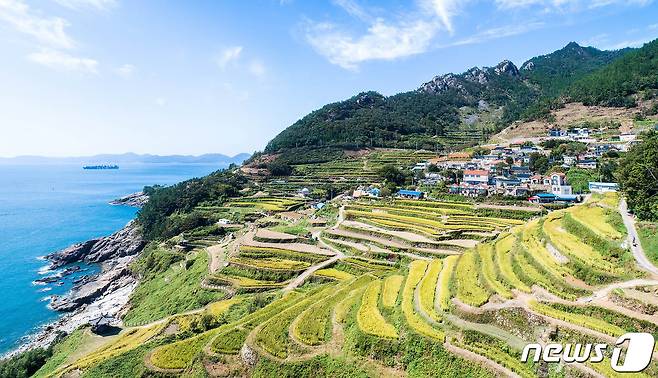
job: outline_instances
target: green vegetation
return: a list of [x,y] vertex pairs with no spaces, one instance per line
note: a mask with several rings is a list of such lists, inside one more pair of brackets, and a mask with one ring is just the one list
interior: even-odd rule
[[388,323],[378,310],[378,302],[382,284],[381,279],[370,283],[363,294],[361,304],[357,313],[357,320],[359,327],[364,333],[385,338],[397,338],[398,336],[397,332],[394,326]]
[[20,354],[11,358],[4,360],[0,360],[0,377],[8,377],[25,378],[33,376],[48,360],[53,354],[52,349],[37,348]]
[[166,239],[188,230],[201,226],[208,226],[211,222],[192,210],[201,202],[208,203],[221,204],[229,198],[238,195],[246,180],[239,175],[235,174],[230,170],[218,171],[202,178],[188,180],[169,187],[145,187],[144,192],[149,195],[149,201],[138,213],[137,219],[143,228],[144,237],[148,240]]
[[[629,208],[637,215],[640,220],[654,221],[658,221],[658,132],[652,131],[642,135],[642,142],[632,147],[628,153],[621,159],[617,172],[617,176],[621,191],[627,196]],[[658,40],[651,43],[658,48]]]
[[640,241],[644,251],[647,256],[654,264],[658,264],[658,224],[654,223],[646,222],[642,222],[637,224],[638,234],[640,238]]
[[641,48],[630,52],[608,65],[582,78],[569,88],[566,93],[570,100],[582,102],[587,105],[622,106],[635,106],[635,99],[631,96],[643,92],[648,92],[658,89],[658,41],[654,40]]
[[186,257],[189,263],[183,264],[174,263],[164,272],[139,271],[145,275],[143,280],[130,297],[131,308],[123,319],[127,325],[141,325],[181,312],[202,307],[209,303],[222,298],[224,294],[205,290],[198,286],[207,271],[208,259],[206,252],[196,251],[191,253]]
[[469,252],[462,255],[457,264],[455,274],[456,295],[459,300],[467,304],[478,307],[487,302],[491,294],[485,289],[485,285],[481,282],[478,267],[480,265],[474,252]]

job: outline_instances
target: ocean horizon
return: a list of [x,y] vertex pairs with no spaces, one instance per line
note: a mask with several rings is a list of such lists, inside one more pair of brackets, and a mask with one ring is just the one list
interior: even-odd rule
[[37,331],[39,327],[55,320],[61,315],[47,307],[51,295],[63,295],[70,290],[74,280],[82,275],[97,272],[99,267],[82,265],[82,271],[48,284],[35,284],[34,280],[58,273],[45,270],[49,263],[41,258],[48,254],[89,239],[108,235],[120,229],[136,216],[137,208],[110,205],[108,201],[142,190],[145,185],[170,185],[190,178],[203,176],[226,166],[214,164],[135,164],[123,165],[117,170],[84,170],[77,164],[57,165],[0,165],[0,271],[4,277],[0,281],[0,290],[3,294],[3,299],[0,303],[0,312],[3,316],[0,322],[0,355],[20,346],[27,336]]

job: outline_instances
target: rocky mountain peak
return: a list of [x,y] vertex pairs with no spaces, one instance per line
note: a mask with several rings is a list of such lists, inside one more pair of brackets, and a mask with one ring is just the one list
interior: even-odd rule
[[505,74],[514,77],[519,76],[519,71],[517,67],[512,62],[508,60],[505,60],[500,63],[494,67],[494,71],[496,75],[500,75]]
[[452,73],[449,73],[444,75],[436,76],[430,81],[420,86],[419,91],[434,94],[438,94],[453,89],[458,91],[462,93],[465,89],[463,85],[460,81],[458,76]]

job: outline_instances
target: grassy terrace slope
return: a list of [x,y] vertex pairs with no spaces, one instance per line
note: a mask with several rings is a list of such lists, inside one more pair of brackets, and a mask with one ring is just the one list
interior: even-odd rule
[[[72,334],[59,345],[54,358],[39,372],[40,376],[54,376],[75,370],[92,377],[111,366],[131,367],[129,371],[203,376],[210,373],[222,376],[273,374],[309,376],[311,371],[337,376],[336,367],[351,366],[354,374],[368,376],[456,374],[483,377],[496,374],[534,377],[547,367],[519,362],[522,345],[547,337],[559,341],[568,336],[571,342],[605,342],[625,332],[658,332],[656,313],[649,305],[638,305],[654,283],[637,270],[621,243],[625,234],[615,215],[617,196],[596,196],[586,204],[546,214],[511,208],[485,212],[473,205],[443,201],[380,201],[336,203],[338,222],[330,226],[310,227],[311,238],[281,243],[276,240],[254,241],[254,230],[239,230],[221,240],[187,234],[188,242],[197,246],[188,252],[165,248],[169,241],[151,252],[150,275],[135,293],[125,322],[144,326],[127,328],[117,335],[92,342],[86,329]],[[550,376],[583,376],[582,366],[549,364]],[[246,364],[239,354],[242,349],[259,356],[255,365]],[[610,365],[591,364],[591,369],[608,375]],[[656,376],[658,366],[654,360],[643,376]],[[287,228],[310,219],[287,221]],[[224,261],[211,271],[213,258]],[[610,284],[628,291],[610,290]],[[266,228],[272,222],[260,222]]]

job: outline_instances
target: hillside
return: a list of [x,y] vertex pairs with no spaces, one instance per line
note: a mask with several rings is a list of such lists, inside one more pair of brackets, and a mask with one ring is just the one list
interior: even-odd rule
[[438,75],[415,90],[387,97],[375,92],[365,92],[344,101],[326,105],[299,120],[276,136],[264,149],[268,153],[298,147],[335,147],[356,149],[367,147],[423,148],[433,150],[440,148],[462,147],[475,144],[517,120],[539,118],[547,112],[544,103],[559,95],[574,83],[628,53],[629,49],[614,51],[603,51],[590,47],[582,47],[573,42],[562,49],[547,55],[533,58],[524,63],[519,70],[511,61],[504,61],[493,67],[473,68],[461,74]]
[[655,97],[658,90],[658,40],[654,40],[641,48],[631,52],[603,68],[585,76],[576,82],[566,91],[566,95],[569,100],[582,102],[588,105],[621,106],[631,107],[636,105],[637,100],[644,100]]

